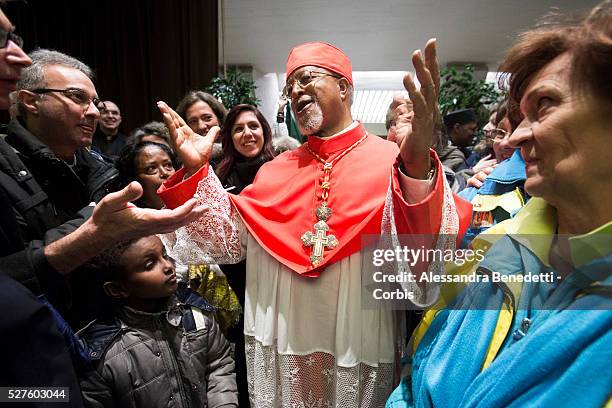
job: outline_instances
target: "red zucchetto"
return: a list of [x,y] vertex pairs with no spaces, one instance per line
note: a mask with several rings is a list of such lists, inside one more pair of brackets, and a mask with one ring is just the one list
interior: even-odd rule
[[296,69],[306,66],[316,66],[321,67],[345,77],[349,81],[351,85],[353,84],[352,75],[352,66],[349,58],[339,49],[332,45],[321,42],[308,42],[295,47],[290,52],[287,60],[286,71],[286,78],[290,76]]

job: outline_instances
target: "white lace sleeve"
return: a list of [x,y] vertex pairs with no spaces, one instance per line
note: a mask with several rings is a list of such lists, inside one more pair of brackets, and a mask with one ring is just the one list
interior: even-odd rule
[[246,257],[246,229],[234,207],[229,200],[228,194],[223,188],[215,173],[211,169],[206,177],[199,181],[197,190],[194,196],[200,205],[206,206],[206,211],[201,218],[186,226],[179,229],[172,233],[160,235],[169,255],[179,262],[187,265],[194,264],[226,264],[237,263]]
[[[440,228],[434,250],[443,251],[455,251],[456,239],[459,229],[459,219],[451,189],[445,177],[443,177],[443,201]],[[384,208],[381,229],[381,235],[380,246],[385,249],[393,249],[401,247],[398,236],[394,213],[394,206],[392,194],[392,186],[390,181]],[[440,283],[427,283],[424,289],[414,282],[401,282],[400,284],[404,290],[411,292],[416,296],[411,303],[420,308],[428,308],[438,300],[440,289]],[[396,274],[401,276],[411,271],[408,262],[388,262],[383,265],[383,272],[388,275]],[[444,274],[444,265],[441,261],[433,260],[429,265],[427,272],[439,275]]]

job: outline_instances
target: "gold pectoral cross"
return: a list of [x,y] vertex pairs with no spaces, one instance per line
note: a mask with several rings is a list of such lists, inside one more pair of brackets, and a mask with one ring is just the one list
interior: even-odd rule
[[316,267],[323,261],[324,248],[332,249],[338,245],[338,241],[334,235],[326,235],[326,232],[329,231],[329,227],[323,220],[319,220],[314,226],[315,233],[313,234],[310,230],[304,233],[301,238],[302,243],[307,247],[313,246],[310,258],[311,264]]
[[332,184],[331,185],[330,179],[334,164],[360,144],[365,141],[368,136],[366,131],[359,139],[330,161],[326,161],[311,149],[308,145],[308,143],[304,144],[307,151],[321,163],[323,164],[323,179],[321,183],[321,205],[315,209],[315,214],[318,220],[314,227],[314,232],[308,231],[301,236],[301,240],[304,246],[309,247],[313,246],[310,258],[311,264],[315,267],[322,263],[325,249],[332,249],[340,243],[334,235],[325,235],[329,231],[329,227],[326,222],[332,214],[331,209],[327,206],[327,202]]

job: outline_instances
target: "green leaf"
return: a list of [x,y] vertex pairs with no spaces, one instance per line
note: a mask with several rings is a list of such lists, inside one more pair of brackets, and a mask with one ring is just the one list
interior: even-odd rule
[[256,87],[253,81],[249,79],[241,72],[236,68],[233,67],[226,70],[226,75],[220,75],[212,79],[209,86],[207,87],[207,91],[222,101],[225,107],[229,109],[236,105],[245,103],[258,106],[259,101],[255,94]]

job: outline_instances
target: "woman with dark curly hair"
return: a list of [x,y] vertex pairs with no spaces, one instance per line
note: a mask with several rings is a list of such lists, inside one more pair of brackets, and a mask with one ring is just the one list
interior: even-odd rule
[[120,182],[123,187],[133,181],[137,181],[143,186],[143,194],[136,203],[139,207],[160,209],[163,207],[163,203],[156,193],[159,186],[173,174],[179,166],[175,155],[169,147],[164,144],[146,141],[133,144],[128,144],[122,151],[115,164],[120,174]]

